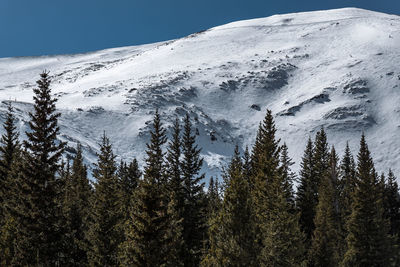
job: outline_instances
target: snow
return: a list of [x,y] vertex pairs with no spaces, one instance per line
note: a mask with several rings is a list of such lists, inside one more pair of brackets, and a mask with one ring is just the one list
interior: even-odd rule
[[[219,174],[220,167],[228,161],[236,143],[242,148],[252,145],[259,122],[263,119],[267,108],[274,112],[279,135],[288,145],[290,154],[296,162],[295,171],[299,170],[299,164],[308,136],[313,137],[321,125],[326,128],[330,142],[341,153],[347,141],[356,154],[361,133],[365,133],[379,171],[386,171],[391,166],[400,176],[400,142],[399,138],[400,126],[400,17],[356,8],[277,15],[265,18],[235,22],[220,26],[176,40],[145,45],[110,49],[84,54],[0,59],[0,117],[4,119],[5,101],[14,100],[21,131],[26,130],[28,118],[27,113],[32,107],[32,89],[42,70],[50,70],[53,79],[52,90],[59,100],[57,105],[62,115],[60,120],[62,139],[74,147],[77,141],[82,143],[88,165],[95,161],[101,134],[105,131],[112,141],[115,151],[120,157],[129,159],[135,156],[142,162],[154,110],[158,107],[168,128],[176,116],[181,117],[188,111],[199,134],[198,139],[206,165],[204,169],[208,176]],[[212,141],[210,136],[215,136],[217,140]]]

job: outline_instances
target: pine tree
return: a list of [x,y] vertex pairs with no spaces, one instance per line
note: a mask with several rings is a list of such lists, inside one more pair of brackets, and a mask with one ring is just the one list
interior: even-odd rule
[[171,239],[171,248],[173,248],[170,253],[168,265],[173,266],[183,266],[183,262],[185,255],[185,245],[183,237],[184,210],[185,208],[185,190],[181,173],[181,145],[180,134],[181,130],[178,118],[176,118],[172,131],[172,137],[168,144],[166,158],[166,174],[168,178],[168,195],[169,199],[168,212],[170,219],[168,235]]
[[394,254],[393,261],[395,265],[399,265],[400,259],[400,196],[396,179],[391,169],[389,169],[388,178],[385,184],[384,189],[384,217],[389,220],[390,226],[389,234],[391,235],[392,240],[392,246]]
[[6,119],[3,126],[5,133],[1,136],[0,143],[0,229],[3,227],[5,218],[4,217],[6,213],[4,209],[6,204],[8,192],[7,185],[7,181],[15,155],[20,148],[19,139],[19,134],[16,130],[16,125],[15,127],[16,120],[13,113],[13,109],[10,102],[9,104],[8,102],[7,109]]
[[198,266],[200,261],[203,242],[206,235],[206,223],[205,219],[206,213],[206,199],[203,188],[205,183],[201,182],[204,178],[204,174],[199,174],[203,163],[203,159],[200,156],[201,149],[196,145],[196,137],[192,132],[192,126],[188,113],[184,120],[183,134],[181,144],[182,142],[182,152],[181,171],[185,195],[184,198],[183,233],[183,237],[185,246],[184,251],[184,262],[185,266]]
[[311,239],[312,233],[315,227],[314,224],[315,208],[317,204],[317,199],[315,189],[314,176],[315,178],[314,167],[314,147],[310,137],[309,138],[304,153],[301,164],[300,179],[300,185],[299,183],[296,199],[296,205],[299,211],[300,215],[300,223],[302,231],[304,231],[307,240],[309,245]]
[[344,154],[343,158],[340,165],[340,187],[341,201],[340,199],[342,216],[345,222],[347,219],[350,216],[351,212],[352,195],[353,195],[355,188],[355,164],[354,159],[351,153],[348,143],[347,143]]
[[64,143],[57,141],[59,130],[57,123],[60,113],[56,113],[55,103],[57,100],[51,96],[49,73],[43,72],[40,80],[36,81],[39,87],[34,89],[34,112],[29,114],[31,119],[29,123],[30,131],[26,132],[27,140],[23,142],[26,150],[23,154],[22,164],[16,179],[16,202],[12,207],[13,221],[17,224],[13,261],[20,265],[38,265],[51,266],[59,263],[62,250],[62,217],[61,208],[58,202],[59,186],[56,177],[56,173],[59,167],[58,163],[63,151]]
[[6,115],[6,120],[3,126],[5,131],[0,140],[1,145],[0,150],[0,199],[1,203],[0,208],[0,256],[0,266],[8,266],[12,265],[13,258],[15,253],[14,246],[16,227],[16,222],[12,213],[17,202],[15,198],[20,197],[16,187],[15,186],[19,171],[17,168],[21,162],[20,153],[21,155],[21,148],[18,140],[19,134],[16,130],[15,119],[12,106],[8,103],[8,111]]
[[153,123],[153,131],[151,131],[151,139],[146,152],[147,156],[143,179],[139,181],[139,185],[134,194],[135,201],[135,205],[131,211],[131,217],[126,229],[126,240],[122,246],[123,252],[121,256],[121,261],[124,266],[162,266],[168,263],[168,257],[171,251],[168,245],[171,241],[169,238],[169,227],[170,219],[168,215],[168,203],[167,186],[165,172],[164,157],[163,146],[166,142],[165,130],[162,125],[158,111],[156,111]]
[[248,180],[250,188],[250,190],[253,186],[251,183],[251,178],[252,172],[251,167],[252,165],[251,160],[251,156],[249,152],[248,146],[247,145],[244,152],[243,161],[243,172],[244,178]]
[[122,215],[123,219],[121,221],[121,228],[129,219],[129,210],[134,204],[134,197],[133,199],[134,192],[138,186],[139,180],[142,174],[139,167],[136,157],[128,164],[122,160],[121,161],[117,173],[118,178],[120,187],[119,191],[120,211]]
[[255,266],[254,242],[254,225],[252,215],[252,210],[250,190],[248,181],[244,176],[243,164],[240,157],[238,146],[236,146],[233,158],[225,175],[227,184],[221,209],[217,215],[211,219],[211,223],[209,231],[210,247],[205,258],[201,263],[205,266]]
[[90,201],[93,192],[87,177],[87,169],[83,162],[82,147],[79,143],[77,146],[77,152],[73,159],[71,171],[67,167],[67,172],[63,196],[63,212],[65,220],[63,225],[66,229],[66,248],[64,251],[64,256],[67,260],[67,264],[73,266],[88,266],[87,250],[89,245],[87,238],[87,233],[89,229],[89,219]]
[[115,160],[115,156],[112,150],[112,146],[108,138],[104,132],[97,161],[93,174],[94,178],[96,179],[94,195],[92,201],[90,215],[90,224],[87,236],[89,243],[88,259],[91,266],[115,266],[118,262],[118,248],[123,238],[123,234],[118,226],[122,219],[119,200],[120,186],[116,173],[117,169]]
[[288,149],[286,143],[284,143],[281,148],[280,163],[279,172],[282,177],[285,189],[284,189],[286,197],[288,202],[292,208],[290,209],[294,210],[295,206],[294,192],[293,187],[293,182],[295,179],[295,174],[291,171],[291,167],[294,163],[290,157],[289,158]]
[[356,177],[356,186],[353,197],[352,210],[348,223],[347,250],[343,262],[343,266],[388,266],[391,258],[390,240],[388,234],[389,228],[387,220],[384,219],[383,198],[379,180],[375,171],[374,166],[364,135],[363,134],[360,143],[360,150],[358,154],[358,159]]
[[314,167],[315,182],[317,186],[319,186],[319,183],[325,175],[328,168],[329,160],[329,147],[327,141],[327,137],[324,128],[322,127],[317,133],[316,135],[314,144],[315,144],[313,157],[314,159],[314,164],[313,169]]
[[321,181],[319,188],[319,200],[316,209],[316,215],[314,221],[316,227],[313,234],[312,242],[312,246],[309,252],[309,263],[313,266],[337,266],[340,261],[340,246],[341,242],[340,237],[340,224],[339,203],[338,180],[339,176],[338,159],[334,148],[332,147],[327,171]]
[[389,234],[399,237],[400,233],[400,197],[398,185],[395,177],[391,169],[389,169],[388,178],[385,187],[384,199],[385,217],[389,219],[390,223],[390,229]]
[[255,244],[255,251],[256,255],[260,255],[265,237],[265,225],[270,222],[271,208],[275,201],[270,193],[272,189],[271,184],[278,179],[279,173],[279,158],[280,154],[279,141],[275,139],[276,130],[271,111],[267,109],[267,113],[263,121],[259,127],[251,158],[252,168],[251,189],[254,219],[255,219],[255,233],[256,237]]
[[252,196],[253,212],[255,220],[256,247],[254,252],[257,257],[257,265],[268,266],[298,266],[304,263],[304,256],[303,235],[300,230],[298,222],[298,215],[291,212],[291,206],[288,202],[287,197],[287,189],[286,182],[280,168],[280,153],[279,140],[275,139],[276,130],[271,111],[268,110],[265,118],[258,131],[256,142],[253,148],[252,161],[252,170],[254,186],[252,190]]

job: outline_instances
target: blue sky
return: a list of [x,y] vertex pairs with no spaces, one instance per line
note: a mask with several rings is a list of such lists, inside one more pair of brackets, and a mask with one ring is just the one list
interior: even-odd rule
[[156,42],[180,37],[215,26],[238,20],[269,16],[275,14],[346,7],[357,7],[394,14],[400,15],[400,0],[394,0],[302,0],[280,0],[276,1],[262,0],[146,0],[0,0],[0,57],[45,55],[52,54],[64,54],[84,52],[107,48]]

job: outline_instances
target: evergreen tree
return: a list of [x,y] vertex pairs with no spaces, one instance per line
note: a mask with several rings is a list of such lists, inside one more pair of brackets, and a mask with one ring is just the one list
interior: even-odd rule
[[134,197],[133,199],[134,192],[138,186],[139,180],[142,174],[139,167],[136,157],[128,164],[122,160],[121,161],[117,173],[118,178],[120,187],[119,191],[120,207],[120,211],[122,215],[123,219],[121,221],[121,228],[129,219],[129,210],[134,204]]
[[288,203],[285,194],[283,180],[277,179],[271,184],[271,196],[274,200],[268,210],[269,212],[269,218],[262,226],[262,230],[264,238],[262,244],[262,249],[259,257],[260,263],[256,266],[305,266],[306,262],[306,250],[304,244],[305,238],[304,234],[300,229],[298,214],[294,214],[290,211],[291,207]]
[[218,177],[214,180],[214,178],[210,176],[209,186],[207,192],[207,219],[213,218],[217,213],[221,207],[222,202],[221,199],[221,192]]
[[252,165],[251,160],[251,156],[249,152],[248,146],[247,145],[244,152],[243,161],[243,172],[244,178],[248,180],[250,188],[250,190],[253,186],[251,183],[251,177],[252,173],[251,166]]
[[355,188],[355,164],[354,159],[351,153],[348,143],[347,143],[344,154],[343,158],[340,165],[340,193],[341,213],[345,223],[346,222],[351,213],[352,196],[354,192]]
[[260,253],[263,247],[263,242],[265,238],[265,225],[269,222],[271,213],[271,208],[275,200],[271,194],[271,184],[278,179],[279,173],[279,158],[280,154],[279,141],[275,139],[276,130],[271,111],[267,109],[267,113],[263,121],[260,125],[258,131],[252,154],[252,175],[251,182],[252,186],[251,191],[252,197],[253,211],[255,222],[255,233],[256,237],[255,244],[255,253],[260,256]]
[[73,159],[71,173],[68,166],[67,171],[68,175],[66,177],[63,202],[64,225],[66,229],[66,241],[64,253],[68,265],[75,266],[87,266],[88,262],[87,255],[88,244],[87,235],[86,235],[89,229],[89,220],[90,200],[93,193],[87,177],[87,169],[83,162],[82,149],[81,145],[77,144],[77,152]]
[[30,131],[26,132],[27,140],[23,142],[26,150],[23,154],[24,158],[21,162],[20,169],[15,182],[15,201],[12,212],[14,222],[16,226],[13,263],[20,265],[35,265],[52,266],[61,263],[62,241],[62,214],[60,205],[58,201],[59,187],[56,173],[59,167],[59,161],[65,144],[56,140],[60,130],[57,124],[60,113],[56,113],[55,103],[57,100],[51,96],[49,73],[43,72],[37,82],[38,88],[34,88],[34,112],[29,114],[31,119],[29,123]]
[[170,219],[168,213],[168,200],[165,171],[163,146],[166,142],[165,130],[162,125],[158,111],[156,111],[153,123],[153,131],[151,131],[151,139],[146,152],[147,156],[143,179],[139,181],[139,185],[134,194],[135,201],[135,205],[131,211],[131,217],[126,229],[126,240],[122,245],[123,252],[121,256],[122,262],[124,266],[161,266],[166,265],[172,248],[167,245],[171,242],[169,235],[169,227]]
[[314,224],[315,208],[318,202],[315,189],[316,186],[314,182],[315,173],[314,170],[314,147],[310,137],[309,139],[304,152],[301,164],[300,178],[300,182],[298,188],[296,199],[296,204],[300,214],[300,222],[301,228],[304,232],[309,245],[314,228]]
[[385,187],[384,199],[385,217],[389,219],[390,223],[390,229],[389,234],[399,237],[400,231],[400,197],[398,185],[396,178],[393,173],[391,169],[389,169],[388,178]]
[[400,195],[398,189],[398,185],[395,177],[391,169],[389,169],[388,178],[384,188],[384,217],[389,220],[390,226],[389,234],[391,235],[392,239],[392,246],[394,254],[393,259],[394,265],[399,265],[400,259]]
[[309,252],[309,261],[312,266],[337,266],[340,261],[340,256],[340,224],[339,203],[338,180],[339,176],[338,159],[334,148],[332,147],[327,171],[320,183],[319,190],[319,200],[316,208],[315,225],[315,229],[312,240],[312,246]]
[[[314,167],[315,183],[317,187],[318,187],[320,182],[325,175],[327,170],[329,166],[329,147],[327,141],[327,137],[324,128],[322,127],[317,133],[316,135],[314,144],[315,144],[313,157],[314,159],[314,164],[313,169]],[[317,189],[318,192],[318,188]]]
[[[7,190],[5,188],[6,180],[10,171],[15,152],[19,149],[20,146],[18,138],[19,138],[19,134],[16,130],[16,120],[13,113],[13,109],[11,103],[8,102],[7,109],[6,119],[3,125],[3,128],[5,132],[1,137],[0,142],[0,200],[3,204],[3,199],[2,195],[6,193]],[[0,219],[2,218],[1,211],[0,212]]]
[[[19,181],[21,174],[20,170],[22,165],[21,149],[17,139],[18,134],[14,130],[10,131],[8,130],[14,128],[9,126],[14,124],[14,122],[10,123],[9,117],[10,118],[12,114],[9,109],[5,126],[7,127],[6,132],[2,139],[3,146],[1,148],[3,152],[2,157],[3,175],[7,175],[3,181],[2,179],[2,190],[0,194],[2,197],[1,211],[2,213],[0,231],[0,266],[12,266],[15,251],[14,247],[17,227],[15,215],[14,211],[20,197],[20,192],[16,186]],[[11,164],[9,168],[4,166],[8,166],[5,155],[10,155],[11,150],[9,148],[13,148]],[[9,140],[13,140],[12,136],[16,137],[14,142],[15,146],[5,145],[6,143],[10,144]]]
[[252,217],[252,210],[250,190],[248,180],[244,178],[244,173],[243,164],[240,157],[238,146],[236,146],[234,154],[226,174],[226,179],[227,183],[224,198],[220,212],[212,219],[209,231],[210,247],[205,258],[201,263],[205,266],[255,266],[254,242],[254,225]]
[[201,182],[204,178],[204,174],[199,174],[203,163],[203,159],[200,156],[201,149],[196,145],[196,137],[192,132],[192,126],[188,113],[184,120],[183,134],[181,144],[182,142],[182,152],[181,171],[185,195],[184,197],[183,236],[185,246],[184,251],[184,262],[185,266],[198,266],[200,261],[203,242],[206,235],[206,199],[203,188],[205,184]]
[[292,208],[290,209],[294,210],[295,204],[294,194],[293,187],[293,182],[295,179],[295,174],[291,171],[291,167],[294,163],[290,157],[289,157],[287,144],[285,142],[281,148],[280,163],[279,172],[282,177],[285,189],[284,189],[286,197],[288,202]]
[[298,216],[290,211],[291,207],[287,199],[287,186],[280,168],[280,153],[279,140],[275,139],[276,130],[271,111],[268,110],[265,118],[258,131],[256,142],[253,149],[252,162],[252,170],[254,186],[252,190],[252,199],[253,211],[255,222],[255,247],[254,252],[257,257],[257,265],[268,266],[298,266],[304,263],[304,256],[303,235],[300,230],[298,222]]
[[7,109],[6,119],[3,126],[5,133],[1,136],[0,143],[0,230],[4,226],[5,207],[7,199],[8,192],[7,185],[7,179],[11,170],[12,163],[16,153],[20,148],[19,139],[19,133],[16,131],[15,120],[11,103],[8,103]]
[[115,266],[118,262],[118,248],[122,240],[123,236],[119,227],[118,227],[122,219],[120,208],[119,196],[120,192],[120,185],[116,173],[117,169],[114,154],[109,140],[104,132],[97,161],[93,174],[94,178],[96,179],[94,195],[92,201],[90,215],[90,224],[87,238],[89,242],[88,258],[90,266]]
[[168,178],[169,201],[168,212],[170,216],[170,224],[168,236],[171,238],[171,248],[173,248],[170,254],[168,265],[175,266],[183,266],[183,260],[185,256],[185,244],[183,238],[184,208],[185,210],[185,190],[181,173],[181,145],[180,134],[181,130],[178,118],[176,118],[172,131],[172,138],[168,144],[166,158],[166,174]]
[[358,154],[358,159],[356,177],[356,187],[354,193],[352,205],[352,211],[348,223],[347,250],[343,262],[343,266],[388,266],[391,260],[391,255],[390,240],[388,234],[389,228],[387,220],[384,219],[383,198],[378,178],[375,172],[374,165],[364,136],[363,134],[360,143],[360,150]]

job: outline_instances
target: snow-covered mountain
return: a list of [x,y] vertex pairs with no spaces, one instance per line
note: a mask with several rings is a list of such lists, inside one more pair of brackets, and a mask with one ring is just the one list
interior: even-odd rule
[[27,113],[32,107],[32,89],[41,72],[46,69],[51,71],[53,92],[59,99],[57,105],[62,115],[60,121],[63,140],[68,141],[71,153],[77,141],[83,144],[87,161],[94,162],[99,140],[104,130],[111,139],[116,154],[128,159],[134,155],[142,160],[154,111],[158,107],[166,124],[169,127],[176,116],[182,117],[187,111],[191,114],[209,175],[218,172],[218,168],[228,160],[237,142],[242,148],[252,144],[258,126],[268,107],[275,113],[279,136],[288,144],[290,153],[296,162],[296,171],[308,137],[313,136],[322,125],[327,131],[329,140],[341,153],[347,141],[356,153],[360,136],[364,130],[379,171],[386,170],[389,166],[400,172],[400,23],[400,17],[354,8],[334,10],[278,15],[265,18],[234,22],[175,40],[146,45],[109,49],[91,53],[73,55],[9,58],[0,59],[0,113],[3,121],[5,109],[4,101],[14,100],[21,132],[26,130],[28,117]]

